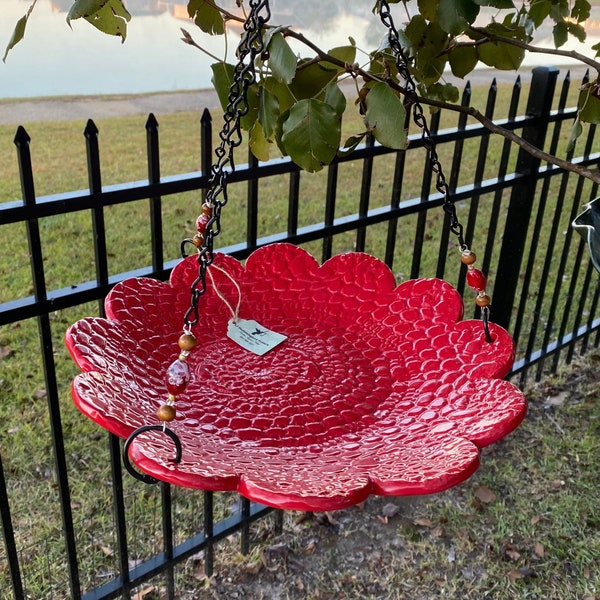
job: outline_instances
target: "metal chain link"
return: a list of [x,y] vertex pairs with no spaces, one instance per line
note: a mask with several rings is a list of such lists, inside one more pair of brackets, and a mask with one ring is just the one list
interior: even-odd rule
[[[422,105],[419,102],[415,83],[410,73],[407,58],[400,42],[400,37],[392,17],[388,0],[378,0],[380,19],[388,32],[388,39],[396,64],[399,74],[405,82],[405,103],[412,108],[413,121],[421,130],[423,144],[428,153],[431,171],[436,175],[435,189],[443,195],[443,208],[448,218],[449,229],[457,238],[461,254],[472,254],[464,239],[464,229],[458,218],[455,205],[450,196],[450,190],[444,174]],[[489,327],[489,297],[479,287],[479,297],[486,297],[487,306],[481,305],[481,316],[485,339],[489,343],[493,342]]]
[[387,0],[379,0],[379,11],[380,19],[388,31],[389,44],[396,61],[396,66],[400,75],[405,82],[405,93],[406,103],[411,106],[414,123],[420,128],[424,147],[428,152],[431,170],[436,176],[436,188],[443,196],[443,208],[449,218],[449,229],[457,238],[461,251],[468,249],[463,236],[463,227],[458,219],[455,204],[450,198],[450,191],[438,157],[435,143],[432,138],[423,108],[419,102],[415,83],[409,70],[407,58],[400,43],[398,31],[394,23]]
[[[237,51],[238,61],[234,68],[234,73],[228,96],[228,104],[224,113],[222,129],[219,133],[220,144],[215,150],[216,160],[211,167],[207,195],[204,203],[212,208],[212,215],[206,226],[203,245],[198,249],[198,276],[191,286],[191,299],[190,306],[184,316],[184,330],[188,331],[199,322],[199,300],[206,290],[206,271],[213,261],[213,251],[214,239],[221,231],[220,219],[222,207],[228,202],[227,185],[228,173],[235,171],[233,150],[242,143],[241,119],[249,112],[248,89],[256,80],[255,59],[265,51],[262,34],[265,25],[271,16],[268,0],[249,0],[250,11],[244,23],[244,31]],[[185,245],[194,241],[186,238],[182,243],[182,254],[185,258]]]

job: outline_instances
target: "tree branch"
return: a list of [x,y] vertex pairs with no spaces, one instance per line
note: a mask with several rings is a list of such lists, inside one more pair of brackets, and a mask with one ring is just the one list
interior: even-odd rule
[[[421,104],[465,114],[477,120],[490,132],[501,136],[515,144],[533,156],[565,170],[587,178],[596,183],[600,184],[600,170],[577,165],[548,153],[534,146],[513,132],[498,125],[484,115],[474,107],[463,106],[417,96],[417,101]],[[282,33],[304,43],[315,52],[320,60],[327,61],[347,70],[349,66],[334,57],[329,55],[301,34],[287,28]],[[352,69],[354,73],[368,80],[376,79],[372,73],[368,73],[358,66],[354,65]],[[397,92],[406,95],[406,90],[392,79],[385,79],[384,82]]]
[[[478,121],[489,131],[505,138],[533,156],[541,160],[600,184],[600,169],[592,169],[581,165],[577,165],[546,152],[534,146],[513,132],[496,124],[474,107],[458,105],[417,96],[415,100],[421,104],[468,115]],[[382,81],[402,95],[406,95],[407,90],[392,79],[386,78],[379,78],[372,73],[366,71],[358,65],[349,65],[330,55],[302,34],[288,27],[282,27],[281,31],[284,36],[297,40],[314,52],[316,56],[310,63],[324,61],[334,64],[355,77],[360,76],[367,81],[372,80]],[[600,76],[600,63],[574,51],[548,50],[538,48],[517,40],[490,35],[484,30],[473,28],[473,31],[485,36],[490,41],[497,41],[506,42],[532,52],[537,52],[569,57],[579,60],[595,69]],[[244,20],[218,7],[224,16],[231,20],[242,21]],[[485,43],[480,40],[476,43]]]
[[600,79],[600,62],[597,61],[585,55],[573,50],[569,51],[565,50],[549,48],[541,48],[516,39],[495,35],[490,33],[486,30],[481,28],[471,27],[472,31],[485,37],[482,39],[478,40],[472,44],[468,43],[462,43],[459,45],[471,45],[482,44],[488,42],[500,42],[515,46],[532,53],[539,53],[570,58],[589,66],[597,72]]

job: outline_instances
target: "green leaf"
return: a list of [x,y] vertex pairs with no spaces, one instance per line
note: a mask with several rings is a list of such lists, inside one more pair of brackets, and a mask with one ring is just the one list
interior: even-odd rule
[[468,25],[473,23],[479,13],[480,7],[470,0],[440,0],[437,11],[437,21],[443,30],[453,35],[458,35],[464,32]]
[[480,6],[490,7],[500,9],[514,9],[516,8],[512,0],[474,0],[474,2]]
[[225,25],[223,17],[220,11],[215,7],[214,2],[207,0],[189,0],[187,8],[189,17],[194,19],[195,24],[203,31],[211,35],[223,35],[225,32]]
[[[521,64],[525,54],[525,50],[500,40],[501,41],[491,41],[481,44],[477,48],[480,60],[489,66],[504,70],[516,70]],[[525,41],[526,33],[524,27],[509,27],[503,24],[497,23],[492,23],[484,29],[494,36],[504,37],[521,41]]]
[[309,61],[301,61],[298,65],[295,76],[289,87],[291,92],[296,99],[305,99],[312,98],[322,93],[328,84],[337,79],[337,71],[324,68],[319,64],[315,63],[311,63],[305,66]]
[[341,135],[341,119],[332,107],[323,102],[313,98],[301,100],[294,105],[289,112],[289,116],[283,124],[282,142],[286,151],[295,163],[307,171],[312,172],[321,170],[323,166],[330,163],[335,156],[339,147]]
[[289,84],[293,80],[296,70],[297,60],[296,56],[281,33],[277,33],[272,36],[268,46],[269,54],[268,63],[272,73],[273,77],[279,81]]
[[394,149],[404,149],[406,145],[406,132],[404,127],[406,114],[402,101],[398,96],[389,86],[382,82],[378,82],[371,89],[365,99],[366,110],[365,121],[367,126],[374,136],[382,145]]
[[555,24],[553,28],[553,35],[555,47],[558,48],[565,44],[568,40],[568,29],[567,24],[564,20],[560,22]]
[[472,46],[459,46],[450,50],[448,57],[452,73],[457,77],[463,78],[473,71],[479,59],[477,49]]
[[[327,53],[328,54],[342,62],[348,64],[354,64],[356,57],[356,48],[353,44],[349,46],[341,46],[330,49]],[[343,68],[333,63],[327,61],[323,61],[320,63],[323,68],[336,70],[338,72],[344,71]]]
[[459,92],[457,87],[450,83],[443,84],[439,83],[435,83],[427,89],[427,97],[445,102],[456,103],[459,98]]
[[345,96],[339,87],[336,83],[331,83],[326,87],[324,98],[324,102],[333,108],[340,117],[342,116],[346,108],[347,103]]
[[272,95],[278,99],[279,109],[282,112],[289,110],[296,100],[287,84],[278,81],[273,77],[266,77],[263,81],[262,86]]
[[583,131],[583,127],[579,118],[579,116],[577,116],[572,127],[567,143],[566,152],[570,152],[574,149],[577,139],[582,135]]
[[356,148],[363,140],[368,133],[369,132],[364,132],[354,136],[349,137],[344,144],[343,148],[338,151],[338,155],[345,156],[353,152]]
[[595,57],[600,57],[600,42],[591,47],[591,49],[595,51]]
[[581,121],[594,124],[600,124],[600,84],[593,84],[585,87],[580,93],[578,103],[579,110],[578,117]]
[[571,10],[571,17],[579,23],[585,21],[590,18],[591,11],[591,7],[590,3],[586,0],[576,0]]
[[265,161],[269,160],[270,154],[270,144],[258,120],[256,121],[250,130],[249,143],[250,149],[252,153],[258,160]]
[[9,52],[17,43],[23,39],[25,32],[28,17],[30,13],[28,13],[17,21],[16,25],[10,40],[6,48],[5,53],[3,57],[3,62],[6,62],[6,59]]
[[110,0],[75,0],[69,11],[67,18],[67,24],[71,20],[88,17],[100,11]]
[[437,14],[438,0],[418,0],[418,10],[419,14],[429,21],[433,21],[437,18]]
[[127,33],[127,22],[131,20],[131,16],[123,4],[122,0],[76,0],[67,15],[67,23],[70,25],[71,20],[83,18],[103,33],[120,37],[122,42],[125,41]]
[[567,28],[569,33],[575,37],[581,42],[585,42],[586,36],[586,32],[584,28],[580,25],[576,23],[571,22],[567,22]]
[[428,24],[424,18],[420,15],[414,15],[411,19],[405,29],[404,32],[412,48],[419,48],[426,32]]
[[534,23],[536,28],[540,26],[549,14],[552,8],[552,0],[533,0],[530,5],[529,12],[530,17]]
[[259,104],[258,121],[261,125],[264,135],[267,139],[271,139],[276,129],[277,123],[280,113],[279,103],[277,97],[271,93],[263,86],[260,87],[259,96],[260,100]]
[[554,21],[558,23],[570,15],[568,0],[553,0],[551,9],[549,14]]

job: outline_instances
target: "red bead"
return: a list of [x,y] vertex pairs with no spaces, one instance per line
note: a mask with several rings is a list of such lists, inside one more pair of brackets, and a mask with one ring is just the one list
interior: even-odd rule
[[197,219],[196,224],[196,228],[198,232],[200,235],[204,235],[206,231],[208,223],[211,219],[211,216],[203,213]]
[[466,276],[466,280],[468,285],[475,290],[480,292],[485,291],[487,281],[485,276],[480,270],[476,269],[468,269]]
[[173,362],[168,368],[166,378],[166,386],[169,393],[173,395],[177,395],[184,391],[190,379],[189,372],[189,368],[186,362],[178,359]]

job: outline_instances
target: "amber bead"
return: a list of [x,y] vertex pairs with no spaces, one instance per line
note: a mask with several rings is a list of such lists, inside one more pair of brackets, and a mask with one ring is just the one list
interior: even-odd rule
[[174,420],[176,415],[176,410],[174,406],[169,404],[164,404],[157,410],[157,415],[159,420],[165,422],[170,422]]
[[204,235],[198,234],[196,234],[192,240],[193,244],[198,248],[201,248],[204,244],[205,240]]
[[212,216],[213,212],[213,208],[211,205],[204,203],[202,206],[202,213],[203,215]]
[[185,333],[180,336],[178,342],[179,348],[183,351],[192,351],[197,345],[197,340],[193,334],[189,333]]
[[466,265],[472,265],[476,260],[476,254],[471,251],[467,249],[468,250],[464,250],[461,254],[461,262]]
[[482,307],[486,307],[490,305],[491,303],[491,299],[489,295],[481,293],[482,294],[478,294],[476,298],[476,302],[477,306]]

